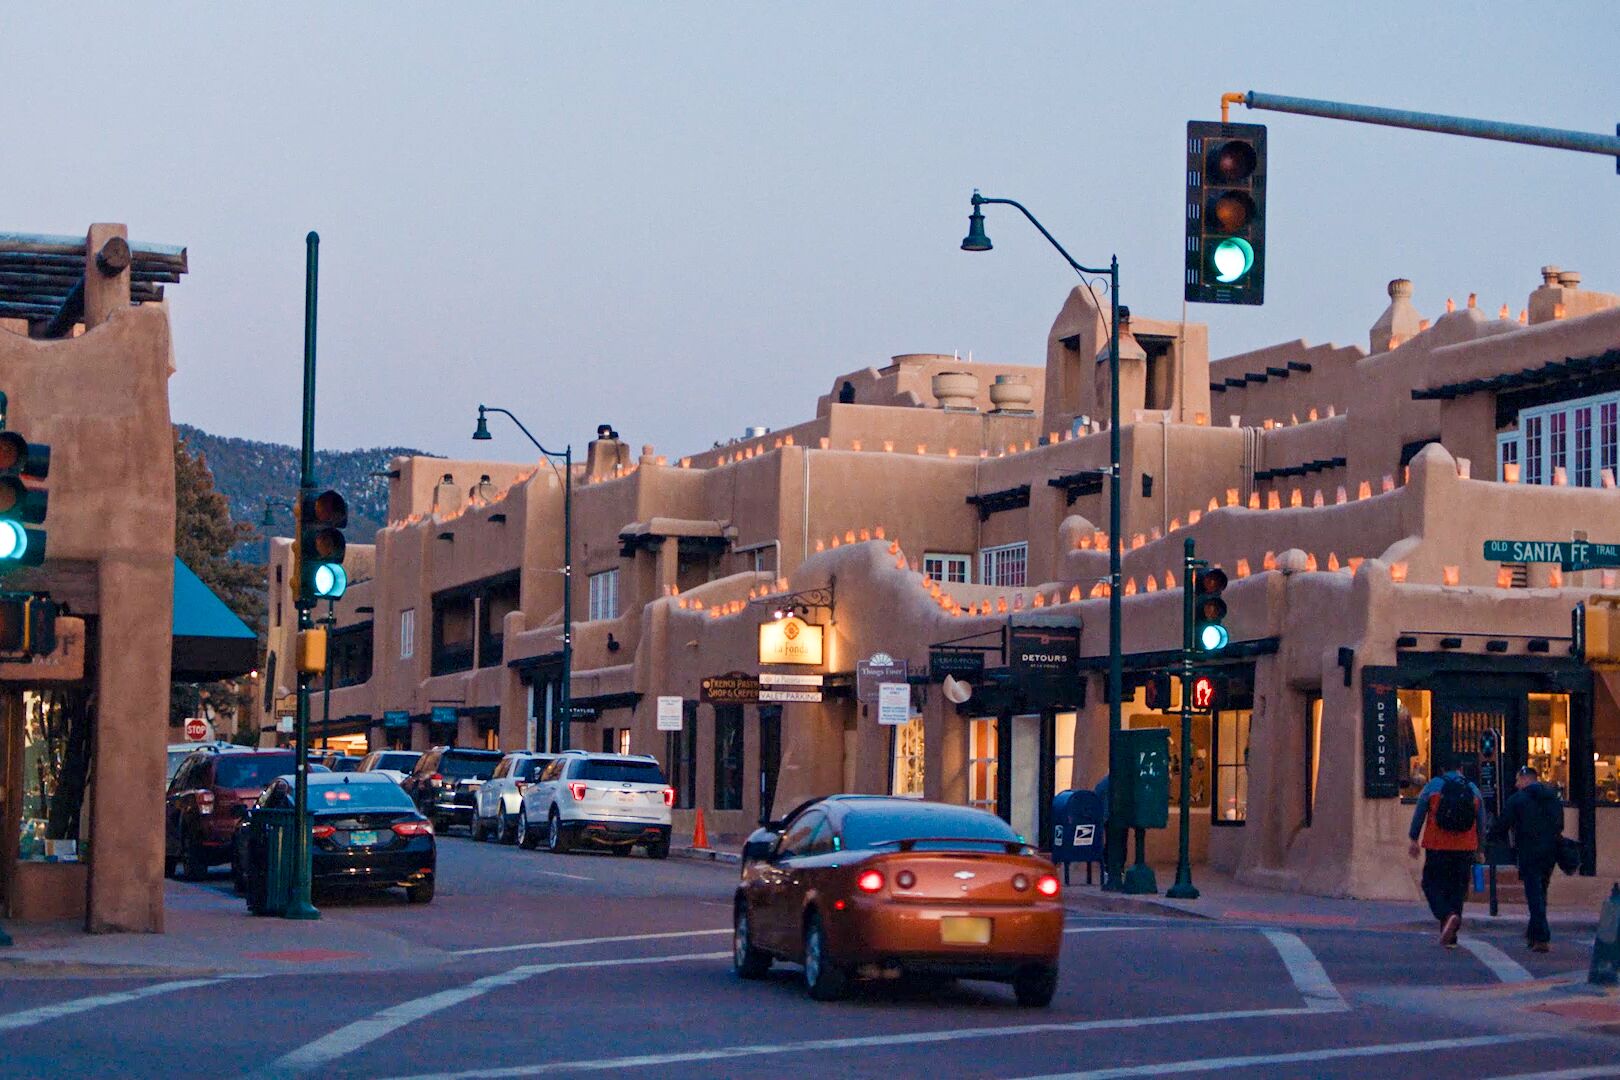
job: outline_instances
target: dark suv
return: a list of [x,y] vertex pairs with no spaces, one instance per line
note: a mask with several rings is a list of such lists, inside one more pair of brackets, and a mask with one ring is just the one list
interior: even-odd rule
[[476,808],[477,790],[492,774],[504,755],[499,751],[452,747],[437,747],[422,755],[412,772],[402,781],[402,787],[411,797],[422,814],[429,818],[436,830],[442,831],[451,826],[471,827]]
[[[221,753],[203,750],[191,755],[179,766],[166,792],[165,876],[175,876],[177,867],[186,880],[203,880],[211,866],[231,861],[235,831],[249,808],[274,778],[294,772],[295,754],[289,750],[266,749]],[[325,772],[324,767],[315,765],[310,770]]]

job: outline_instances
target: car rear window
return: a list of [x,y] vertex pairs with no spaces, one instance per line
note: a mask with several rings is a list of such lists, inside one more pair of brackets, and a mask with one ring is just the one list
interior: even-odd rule
[[344,756],[331,758],[329,767],[333,772],[342,773],[347,773],[356,771],[360,762],[359,758]]
[[308,802],[310,807],[317,810],[346,809],[357,811],[384,810],[414,810],[412,799],[395,783],[346,783],[311,784],[308,789]]
[[[969,808],[928,804],[908,805],[889,805],[854,810],[845,814],[842,830],[842,842],[845,849],[867,848],[909,839],[945,838],[953,842],[935,843],[920,842],[917,849],[969,849],[1000,850],[1002,844],[1020,839],[1009,825],[994,815]],[[981,839],[984,843],[959,843]]]
[[445,753],[437,765],[437,770],[442,776],[455,779],[486,779],[490,777],[501,758],[500,754],[492,752],[487,754],[472,755]]
[[579,777],[585,780],[654,784],[664,785],[665,779],[661,769],[655,762],[640,762],[597,760],[583,761]]
[[420,755],[414,752],[400,752],[396,753],[384,753],[378,758],[375,768],[386,769],[397,771],[410,771]]
[[215,781],[216,786],[236,789],[263,788],[278,776],[293,773],[295,768],[293,754],[260,755],[256,754],[231,754],[220,756],[216,764]]

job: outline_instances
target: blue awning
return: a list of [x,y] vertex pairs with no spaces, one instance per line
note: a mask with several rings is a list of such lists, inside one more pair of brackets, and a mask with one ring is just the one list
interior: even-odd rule
[[188,567],[177,556],[174,561],[172,679],[179,682],[202,682],[236,677],[250,672],[258,664],[258,643],[256,634]]

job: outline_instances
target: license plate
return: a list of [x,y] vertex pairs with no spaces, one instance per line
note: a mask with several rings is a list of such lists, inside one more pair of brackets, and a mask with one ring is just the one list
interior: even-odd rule
[[376,844],[378,839],[378,832],[374,830],[364,830],[360,831],[351,831],[349,835],[349,845],[354,846],[368,846]]
[[984,945],[990,943],[992,919],[985,917],[943,917],[940,921],[940,937],[943,944],[976,945]]
[[632,792],[618,792],[618,802],[626,804],[635,802],[637,798],[636,794]]

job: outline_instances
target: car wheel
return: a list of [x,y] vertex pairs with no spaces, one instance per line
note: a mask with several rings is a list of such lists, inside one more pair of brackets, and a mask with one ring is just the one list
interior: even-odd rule
[[526,850],[533,850],[538,846],[539,838],[539,833],[529,825],[526,813],[520,809],[517,825],[517,842],[520,847]]
[[507,814],[503,812],[498,818],[497,833],[496,839],[501,843],[506,844],[514,843],[517,835],[517,814]]
[[475,811],[472,817],[469,828],[470,838],[476,842],[483,842],[486,838],[486,831],[482,819]]
[[741,979],[754,980],[763,978],[771,966],[773,957],[752,945],[749,909],[745,903],[737,903],[734,917],[734,947],[733,951],[734,971]]
[[1054,997],[1058,981],[1058,969],[1054,967],[1030,967],[1020,971],[1014,978],[1013,988],[1019,1006],[1036,1008],[1048,1006]]
[[819,1001],[833,1001],[842,997],[847,987],[848,979],[847,973],[828,956],[826,938],[819,915],[812,912],[806,921],[804,935],[804,976],[807,992],[812,999]]
[[548,817],[547,846],[548,851],[554,854],[565,854],[569,852],[572,846],[563,828],[558,812],[554,808]]
[[660,860],[668,858],[670,848],[670,844],[668,840],[663,840],[650,843],[645,847],[649,858]]
[[429,903],[433,900],[435,892],[435,880],[432,876],[419,884],[405,887],[408,902],[412,904],[424,904]]
[[209,865],[202,851],[202,846],[194,834],[182,834],[182,850],[180,872],[183,879],[195,882],[205,880],[208,874]]

